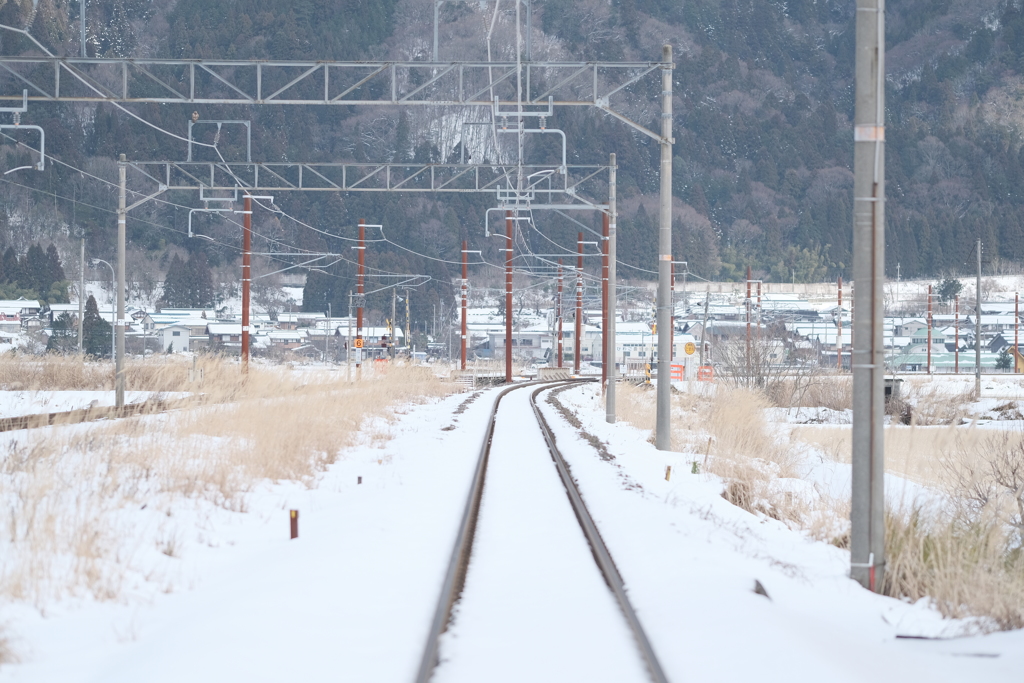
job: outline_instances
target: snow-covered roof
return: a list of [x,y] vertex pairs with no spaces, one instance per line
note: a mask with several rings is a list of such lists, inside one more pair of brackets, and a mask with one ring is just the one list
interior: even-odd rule
[[242,325],[233,323],[211,323],[207,325],[208,334],[221,335],[240,335],[242,331]]
[[285,341],[302,342],[306,337],[305,332],[288,330],[276,330],[267,333],[267,337],[273,341]]
[[0,300],[0,309],[6,309],[13,308],[18,310],[27,309],[38,309],[42,307],[39,301],[35,300],[17,299],[19,300]]

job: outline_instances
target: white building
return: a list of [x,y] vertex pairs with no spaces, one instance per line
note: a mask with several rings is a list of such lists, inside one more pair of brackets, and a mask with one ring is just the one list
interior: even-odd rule
[[172,324],[166,326],[159,330],[163,350],[172,353],[184,352],[189,350],[190,336],[190,327],[186,325],[176,324]]

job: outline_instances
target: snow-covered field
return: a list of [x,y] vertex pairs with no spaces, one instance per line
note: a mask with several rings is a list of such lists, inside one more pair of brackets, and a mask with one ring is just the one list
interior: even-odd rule
[[[0,598],[0,625],[20,663],[0,666],[0,681],[32,682],[289,681],[411,681],[417,667],[496,389],[452,396],[405,409],[396,422],[382,426],[316,477],[312,485],[264,482],[246,495],[235,511],[200,498],[153,496],[153,504],[119,512],[133,535],[134,568],[117,598],[103,601],[79,594],[29,599]],[[944,620],[924,601],[913,605],[871,594],[847,578],[849,554],[776,521],[740,510],[723,499],[721,479],[705,473],[691,474],[692,455],[658,452],[648,441],[648,433],[625,424],[607,425],[594,385],[561,393],[586,430],[607,444],[604,458],[546,403],[542,406],[626,584],[632,601],[670,681],[1019,681],[1024,670],[1024,632],[944,639],[968,624]],[[502,613],[466,603],[479,628],[508,628],[493,656],[533,664],[529,681],[574,680],[555,659],[561,648],[527,648],[530,638],[550,627],[540,609],[518,610],[522,624],[487,624]],[[516,421],[531,419],[525,412],[499,428],[507,458],[492,471],[493,476],[521,478],[509,495],[530,516],[538,498],[530,492],[557,476],[542,445],[517,432]],[[551,574],[551,587],[564,579],[540,540],[528,534],[507,547],[511,564],[533,549],[533,562]],[[622,648],[618,633],[607,632],[571,651],[582,663]],[[627,673],[611,666],[589,670],[585,681],[647,680],[642,671]],[[831,461],[819,473],[837,493],[848,487],[848,467]],[[443,680],[480,681],[458,671],[455,646]],[[299,510],[299,539],[288,540],[289,509]],[[501,577],[501,538],[484,539],[498,555],[494,576]],[[473,646],[477,632],[461,637],[461,648]],[[529,470],[517,466],[516,458],[533,459]],[[768,596],[753,592],[757,580]],[[502,599],[515,608],[515,594]]]

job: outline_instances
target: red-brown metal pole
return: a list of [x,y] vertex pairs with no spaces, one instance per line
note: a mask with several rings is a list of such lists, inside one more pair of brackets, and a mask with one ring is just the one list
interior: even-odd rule
[[579,374],[581,367],[581,352],[582,348],[581,343],[583,330],[582,325],[583,269],[583,232],[578,232],[578,249],[576,291],[575,324],[574,370],[574,374]]
[[839,274],[837,282],[838,286],[837,293],[837,342],[836,346],[837,354],[837,370],[842,371],[842,321],[841,317],[842,313],[842,276]]
[[607,386],[608,364],[614,355],[614,342],[607,333],[609,326],[608,293],[609,277],[609,253],[610,217],[607,212],[602,212],[602,276],[601,286],[602,298],[602,325],[601,329],[602,351],[601,368],[602,366],[601,387],[603,392]]
[[250,350],[249,338],[250,300],[251,272],[251,230],[252,198],[247,193],[244,197],[243,216],[243,243],[242,266],[242,322],[241,341],[242,369],[244,373],[248,371]]
[[955,373],[959,374],[959,298],[957,294],[955,297],[955,347],[954,351],[955,355]]
[[757,285],[757,310],[756,333],[757,339],[760,340],[761,336],[761,288],[762,284],[760,280],[758,280]]
[[931,374],[932,329],[932,322],[933,318],[932,313],[932,285],[928,285],[928,291],[927,314],[927,333],[927,374]]
[[467,306],[468,284],[468,241],[462,241],[462,272],[461,295],[461,370],[465,370],[467,361]]
[[512,353],[513,319],[512,313],[513,303],[513,264],[514,222],[511,211],[506,211],[506,221],[505,300],[505,381],[509,384],[512,380]]
[[563,278],[562,259],[558,260],[557,291],[556,310],[557,322],[557,368],[563,368]]
[[[358,234],[358,242],[357,251],[358,255],[357,284],[357,291],[358,299],[356,327],[356,340],[362,340],[363,315],[364,311],[365,277],[365,219],[359,219]],[[361,369],[361,364],[364,349],[360,348],[357,357],[357,369]]]
[[1019,293],[1015,293],[1015,312],[1014,335],[1014,373],[1018,372],[1017,358],[1019,354],[1018,340],[1019,314]]

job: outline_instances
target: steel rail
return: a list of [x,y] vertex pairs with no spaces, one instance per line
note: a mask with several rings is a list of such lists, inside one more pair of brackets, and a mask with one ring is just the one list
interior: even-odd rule
[[510,393],[532,385],[545,384],[533,392],[530,400],[538,424],[582,530],[591,548],[594,559],[606,582],[616,599],[633,634],[652,679],[656,683],[668,683],[651,645],[628,599],[623,581],[605,544],[555,443],[554,435],[536,403],[537,395],[555,386],[593,381],[588,379],[572,379],[557,381],[538,380],[508,387],[498,394],[492,407],[469,493],[416,678],[416,683],[429,683],[439,660],[440,637],[450,627],[452,608],[461,596],[472,553],[472,549],[482,498],[498,409],[503,398]]
[[452,553],[417,674],[415,679],[416,683],[428,683],[438,662],[439,639],[449,626],[453,606],[463,589],[477,523],[498,409],[502,399],[511,392],[523,388],[526,384],[510,386],[500,392],[493,403],[469,493]]
[[627,596],[624,582],[607,547],[604,542],[597,527],[584,502],[577,485],[570,472],[569,468],[557,447],[555,438],[537,403],[537,396],[551,387],[541,387],[531,394],[531,405],[546,442],[553,461],[565,488],[567,495],[583,531],[590,545],[596,562],[616,599],[633,634],[652,679],[656,683],[669,683],[647,636]]

